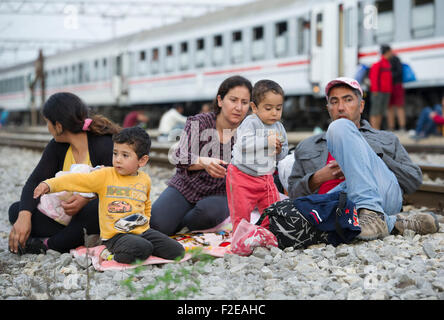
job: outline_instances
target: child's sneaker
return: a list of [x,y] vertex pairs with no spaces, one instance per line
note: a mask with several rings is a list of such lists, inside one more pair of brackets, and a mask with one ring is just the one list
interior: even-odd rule
[[359,223],[361,227],[361,233],[357,237],[358,239],[365,240],[373,240],[378,238],[382,238],[389,235],[388,228],[382,213],[377,212],[363,208],[358,211]]
[[20,255],[23,254],[29,254],[27,253],[34,254],[46,254],[47,249],[48,249],[44,242],[38,238],[31,238],[31,237],[27,239],[27,240],[24,248],[19,245],[19,249],[18,252]]
[[106,247],[100,254],[99,259],[101,261],[109,261],[113,260],[114,256]]
[[395,229],[402,235],[406,229],[412,230],[416,233],[422,235],[434,233],[439,230],[439,224],[437,216],[431,212],[419,212],[421,213],[401,214],[396,215]]

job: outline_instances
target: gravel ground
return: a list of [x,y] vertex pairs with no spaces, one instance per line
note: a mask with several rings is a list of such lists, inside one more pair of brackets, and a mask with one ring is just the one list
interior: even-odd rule
[[[222,299],[234,300],[243,299],[302,299],[349,300],[413,299],[444,300],[444,223],[439,232],[431,235],[421,236],[408,231],[402,236],[389,236],[381,240],[364,242],[358,241],[350,245],[341,245],[336,248],[330,245],[317,245],[304,250],[288,250],[257,248],[250,257],[231,255],[215,259],[202,266],[198,262],[189,260],[183,263],[148,267],[136,274],[132,271],[116,271],[96,272],[91,268],[85,269],[85,261],[73,259],[69,253],[61,254],[50,249],[46,255],[15,255],[8,252],[8,238],[10,226],[7,216],[8,205],[19,199],[22,186],[39,159],[40,153],[28,150],[0,147],[0,200],[5,203],[0,212],[0,299],[38,299],[75,300],[134,299],[141,296],[142,289],[170,270],[173,274],[189,272],[191,277],[182,277],[182,282],[176,283],[167,280],[167,289],[175,294],[190,287],[196,280],[200,281],[200,290],[191,294],[186,298],[207,300]],[[171,170],[147,167],[153,181],[152,199],[154,200],[166,186],[165,182],[172,174]],[[134,294],[120,283],[132,275],[131,283],[135,289]],[[427,210],[405,207],[404,211]]]

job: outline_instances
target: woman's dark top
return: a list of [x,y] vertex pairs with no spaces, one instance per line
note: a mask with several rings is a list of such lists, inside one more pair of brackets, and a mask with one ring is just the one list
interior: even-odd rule
[[226,187],[225,178],[213,178],[204,170],[186,170],[193,164],[195,164],[199,156],[206,157],[218,158],[227,162],[231,161],[231,153],[235,140],[233,135],[230,142],[221,145],[216,128],[216,113],[210,112],[188,117],[186,124],[176,151],[173,155],[176,162],[176,173],[167,184],[175,188],[191,203],[196,203],[203,198],[212,195],[226,195]]
[[[33,193],[38,184],[46,179],[55,177],[56,173],[62,170],[66,154],[70,144],[66,143],[60,143],[52,139],[45,148],[43,152],[42,157],[25,184],[22,191],[19,210],[27,210],[31,212],[38,206],[39,199],[33,199]],[[88,142],[88,150],[90,159],[92,166],[102,165],[107,166],[112,166],[113,148],[112,135],[106,135],[100,136],[87,132]]]

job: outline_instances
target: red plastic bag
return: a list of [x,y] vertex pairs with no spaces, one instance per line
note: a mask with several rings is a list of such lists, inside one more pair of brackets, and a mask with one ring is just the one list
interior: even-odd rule
[[246,256],[250,255],[256,247],[264,247],[273,246],[277,247],[278,245],[276,237],[268,230],[263,227],[252,224],[248,222],[244,219],[242,219],[235,231],[232,238],[231,249],[232,252],[239,255]]

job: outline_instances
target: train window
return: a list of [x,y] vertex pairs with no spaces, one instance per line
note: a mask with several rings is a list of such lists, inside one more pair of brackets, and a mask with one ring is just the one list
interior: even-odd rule
[[52,76],[52,86],[55,87],[58,85],[58,77],[59,79],[58,69],[53,69]]
[[61,76],[60,69],[61,68],[58,68],[54,70],[54,85],[55,87],[60,85]]
[[139,75],[143,75],[147,74],[148,70],[147,69],[148,66],[146,60],[146,52],[145,50],[141,50],[138,55],[138,59],[137,63],[138,67],[137,68],[137,72]]
[[48,87],[52,87],[53,77],[53,70],[49,70],[46,75],[47,76],[46,81],[46,83]]
[[316,44],[318,47],[322,47],[323,37],[323,15],[322,13],[318,13],[316,16]]
[[122,55],[120,54],[116,56],[114,62],[114,66],[113,75],[120,76],[122,76]]
[[19,79],[19,90],[22,91],[25,89],[24,76],[20,76]]
[[435,7],[434,0],[413,0],[412,11],[412,30],[411,28],[412,37],[417,38],[432,36],[434,34],[435,24]]
[[69,69],[67,66],[64,68],[63,77],[63,85],[68,85],[69,83]]
[[181,43],[180,44],[180,53],[179,60],[180,68],[181,70],[185,70],[188,69],[189,62],[188,43],[189,42],[183,42]]
[[242,32],[240,31],[236,31],[232,33],[232,42],[231,55],[231,59],[232,63],[236,64],[237,63],[241,63],[243,60],[243,51]]
[[103,68],[102,69],[102,75],[101,79],[104,80],[108,78],[107,60],[107,58],[103,58],[102,63]]
[[50,82],[52,87],[55,87],[56,86],[57,76],[57,71],[56,69],[52,69],[50,73]]
[[251,57],[252,55],[252,60],[259,60],[264,58],[265,56],[265,47],[264,32],[264,28],[263,26],[253,27],[253,39]]
[[307,53],[310,46],[310,22],[301,16],[297,21],[297,26],[298,30],[297,35],[297,53],[299,54],[303,54]]
[[287,22],[283,21],[285,22],[282,22],[276,23],[275,28],[275,56],[278,57],[284,57],[287,55],[288,49],[288,37],[287,26]]
[[83,68],[83,82],[89,82],[90,80],[90,66],[88,62],[82,62]]
[[137,71],[136,64],[136,58],[138,58],[138,57],[137,53],[130,51],[128,53],[128,76],[131,77],[136,75],[136,69]]
[[97,59],[93,61],[93,71],[91,76],[91,80],[93,81],[97,81],[98,79],[99,62]]
[[378,10],[378,26],[375,31],[376,43],[387,43],[393,41],[394,27],[394,19],[393,4],[393,0],[382,0],[375,3]]
[[70,84],[75,84],[77,79],[77,69],[76,65],[72,65],[71,68],[71,75]]
[[157,48],[153,48],[151,52],[152,53],[151,58],[151,73],[155,74],[159,72],[159,49]]
[[168,45],[166,48],[166,55],[168,56],[172,56],[173,54],[173,47],[172,45]]
[[221,65],[223,62],[224,55],[223,52],[223,40],[222,35],[217,35],[212,39],[214,40],[213,55],[213,65],[218,66],[216,65]]
[[168,45],[167,47],[166,45],[166,53],[165,66],[165,70],[166,72],[170,72],[174,70],[174,52],[173,47],[172,45]]
[[139,52],[139,61],[145,61],[146,57],[146,52],[142,50],[142,51]]
[[196,43],[196,47],[195,66],[198,68],[203,67],[205,63],[205,42],[203,38],[199,38],[201,39],[197,39]]
[[84,64],[80,63],[78,65],[78,74],[77,83],[83,83],[84,81],[84,70],[83,65]]

